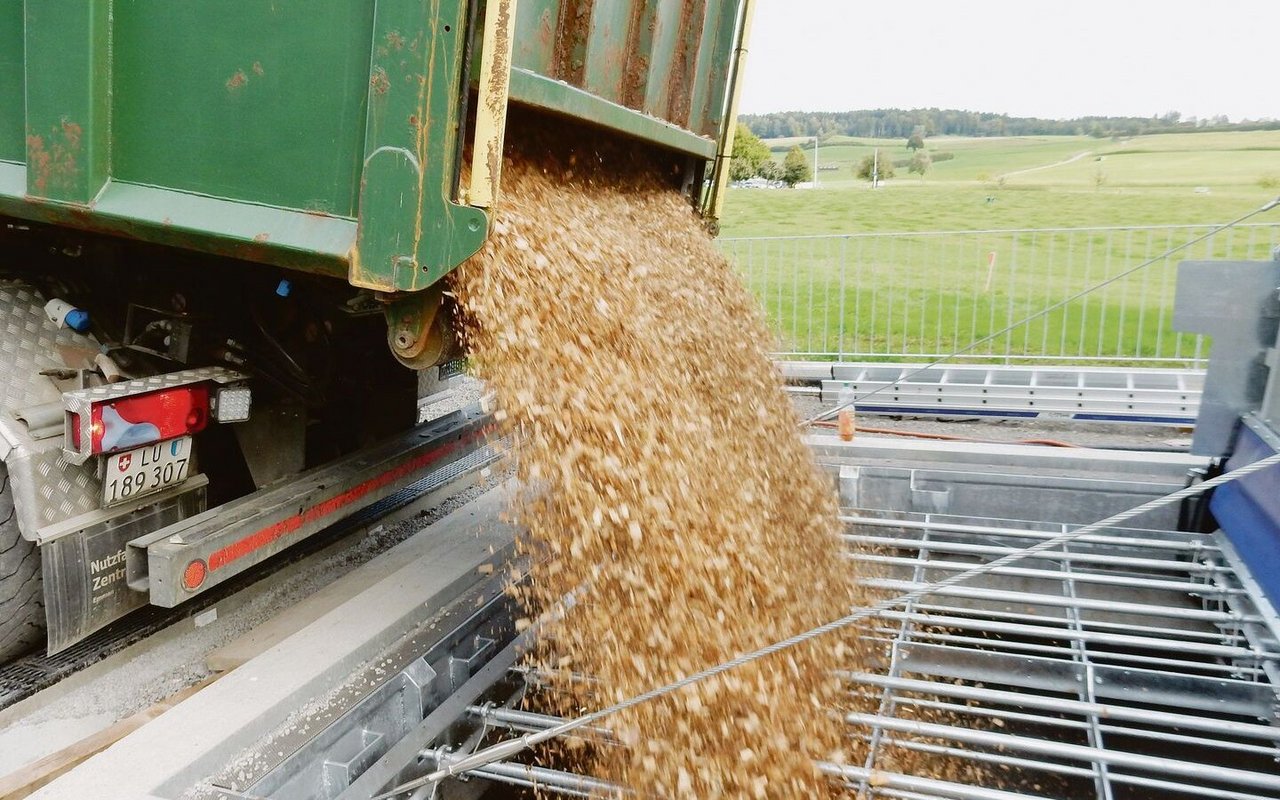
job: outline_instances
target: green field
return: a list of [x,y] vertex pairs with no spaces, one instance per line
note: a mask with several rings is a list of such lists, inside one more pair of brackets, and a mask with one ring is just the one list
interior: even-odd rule
[[804,190],[730,189],[721,228],[724,237],[908,231],[1224,223],[1280,194],[1280,131],[1155,135],[1114,141],[1087,137],[929,138],[926,149],[955,153],[954,159],[935,163],[923,180],[902,170],[877,191],[854,176],[854,166],[877,145],[889,160],[909,158],[904,140],[860,140],[835,136],[819,147],[819,165],[836,165],[836,171],[819,171],[819,189]]
[[[722,223],[723,246],[732,255],[777,328],[781,351],[797,353],[928,354],[952,351],[1164,251],[1203,231],[1155,229],[1159,226],[1215,224],[1235,219],[1280,194],[1280,132],[1158,135],[1114,141],[1085,137],[929,138],[928,149],[955,153],[955,158],[937,163],[923,180],[904,171],[877,191],[854,177],[853,166],[880,143],[883,158],[908,158],[904,141],[881,142],[835,137],[821,145],[818,163],[835,164],[838,170],[820,173],[816,190],[731,189]],[[1018,361],[1041,355],[1072,359],[1188,359],[1198,355],[1196,340],[1172,331],[1170,313],[1177,262],[1185,258],[1265,258],[1277,240],[1276,228],[1241,228],[1159,262],[1121,282],[990,343],[979,351],[996,359]],[[1133,227],[1141,230],[893,236],[872,235],[915,232]],[[793,237],[819,234],[851,235],[847,238],[741,240],[745,237]],[[1280,223],[1279,210],[1255,218],[1253,222]],[[779,159],[787,142],[769,142]]]
[[1173,331],[1171,313],[1179,261],[1186,259],[1263,259],[1280,239],[1277,228],[1247,228],[1199,242],[1183,253],[1164,258],[1160,255],[1212,229],[1202,228],[1154,228],[927,234],[861,234],[853,236],[730,240],[721,244],[759,299],[777,334],[779,352],[817,356],[851,355],[858,358],[918,356],[924,358],[952,352],[1052,306],[1058,301],[1154,259],[1153,263],[1098,291],[982,345],[975,354],[1018,363],[1046,355],[1061,360],[1183,362],[1204,356],[1194,336]]

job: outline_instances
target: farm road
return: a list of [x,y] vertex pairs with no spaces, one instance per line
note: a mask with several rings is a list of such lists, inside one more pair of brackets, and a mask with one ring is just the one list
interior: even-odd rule
[[1009,172],[997,176],[997,179],[1001,179],[1020,175],[1070,164],[1094,153],[1090,149],[1076,154],[1064,160],[1052,163]]

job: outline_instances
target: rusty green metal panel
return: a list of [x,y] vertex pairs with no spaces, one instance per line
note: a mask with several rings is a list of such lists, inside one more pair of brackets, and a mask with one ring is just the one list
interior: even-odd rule
[[708,130],[708,121],[706,117],[706,104],[709,98],[711,78],[716,60],[727,62],[730,54],[713,52],[722,18],[721,10],[729,10],[720,4],[712,2],[706,4],[703,10],[703,22],[701,28],[701,36],[694,51],[696,60],[690,90],[690,105],[686,124],[690,129],[702,131]]
[[[592,8],[596,0],[560,0],[561,11],[558,22],[552,61],[546,74],[575,87],[582,88],[591,33],[590,23]],[[599,0],[603,3],[610,0]]]
[[[559,81],[600,98],[681,127],[701,138],[716,138],[719,129],[726,72],[731,61],[734,27],[743,0],[520,0],[513,63],[518,68]],[[703,150],[698,144],[691,152]]]
[[461,71],[467,6],[465,0],[380,0],[375,16],[374,41],[360,206],[361,214],[348,280],[355,285],[389,291],[414,291],[426,288],[478,250],[487,236],[488,221],[485,212],[453,202],[460,128]]
[[670,103],[671,87],[671,78],[680,39],[685,4],[692,0],[657,0],[648,67],[648,76],[642,108],[647,114],[654,116],[664,116]]
[[[175,2],[163,0],[0,0],[0,213],[343,277],[365,286],[411,290],[428,285],[480,246],[487,225],[483,212],[454,202],[461,95],[467,0],[243,0],[232,2]],[[733,43],[722,31],[744,0],[520,0],[516,24],[511,100],[624,134],[698,159],[714,156],[721,75],[714,65],[728,59]],[[715,30],[704,32],[707,9],[717,10]]]
[[114,17],[114,178],[121,180],[264,204],[355,217],[361,170],[372,30],[369,0],[243,0],[233,3],[194,3],[165,0],[116,0]]
[[581,87],[602,98],[614,102],[621,102],[623,77],[628,63],[628,45],[634,17],[637,11],[643,8],[643,2],[629,3],[597,0],[591,10],[589,28],[589,46],[586,53],[585,68]]
[[698,47],[702,40],[708,0],[685,0],[678,36],[675,59],[670,70],[668,103],[664,118],[684,127],[689,125],[692,102],[693,84],[699,58]]
[[708,89],[704,111],[705,124],[704,128],[711,137],[718,139],[723,135],[724,116],[728,109],[730,82],[733,66],[733,54],[737,37],[741,32],[741,15],[746,12],[741,7],[732,9],[722,9],[713,49],[715,53],[724,55],[712,61],[709,75],[707,79]]
[[703,40],[699,50],[699,61],[695,79],[690,125],[692,129],[703,131],[714,138],[718,138],[725,106],[726,92],[734,42],[738,30],[739,8],[721,4],[709,4]]
[[512,64],[517,67],[548,75],[553,59],[560,12],[560,0],[519,0],[517,7],[517,19],[516,28],[519,33],[513,43]]
[[25,5],[25,80],[27,191],[28,195],[66,203],[87,204],[99,193],[107,180],[109,159],[108,79],[110,58],[108,28],[109,0],[47,0]]
[[25,92],[23,0],[0,0],[0,161],[25,162]]
[[626,56],[627,63],[623,77],[621,103],[628,107],[638,109],[644,108],[646,92],[652,72],[651,63],[660,6],[660,0],[648,0],[637,6],[633,18]]

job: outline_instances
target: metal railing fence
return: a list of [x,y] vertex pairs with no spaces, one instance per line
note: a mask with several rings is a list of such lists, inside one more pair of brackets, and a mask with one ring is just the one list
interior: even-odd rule
[[1235,225],[1169,257],[1161,254],[1214,230],[1212,225],[999,230],[721,239],[720,245],[757,297],[779,338],[778,355],[793,358],[914,361],[942,357],[1145,261],[1158,260],[1130,276],[988,342],[962,359],[995,363],[1113,363],[1119,365],[1202,365],[1208,354],[1205,337],[1174,331],[1172,321],[1177,264],[1185,260],[1268,260],[1280,241],[1280,223]]

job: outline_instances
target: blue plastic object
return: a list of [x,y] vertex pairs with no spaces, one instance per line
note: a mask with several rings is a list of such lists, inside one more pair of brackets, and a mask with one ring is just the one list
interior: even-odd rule
[[75,309],[67,313],[64,322],[70,328],[79,333],[83,333],[88,330],[90,321],[88,312],[80,309]]
[[276,294],[281,297],[287,297],[290,295],[292,288],[291,282],[287,279],[282,279],[278,284],[275,291]]
[[[1280,464],[1216,489],[1210,501],[1210,508],[1223,532],[1231,542],[1273,606],[1280,606]],[[1248,426],[1241,426],[1234,453],[1226,464],[1227,471],[1239,468],[1274,454],[1275,450]]]

